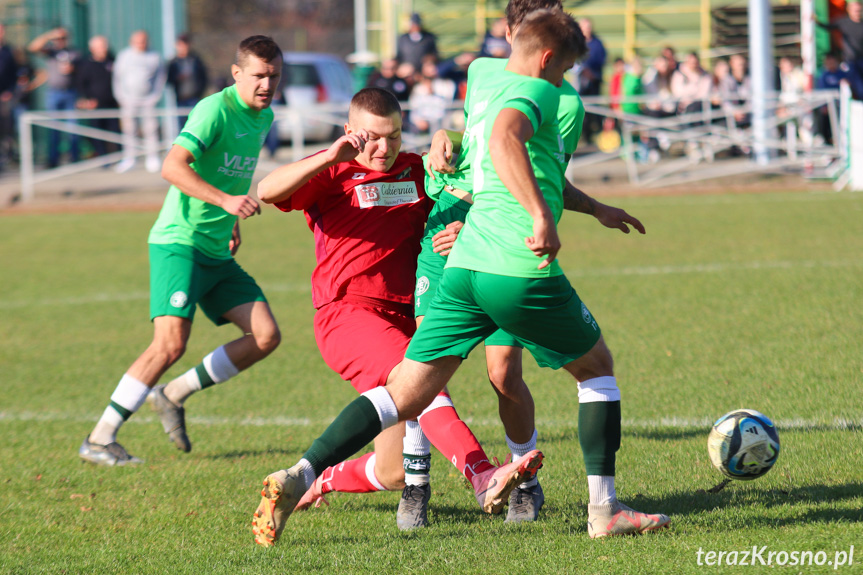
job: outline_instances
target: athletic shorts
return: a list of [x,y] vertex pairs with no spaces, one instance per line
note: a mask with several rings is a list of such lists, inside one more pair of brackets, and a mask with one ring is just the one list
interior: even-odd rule
[[410,312],[410,305],[386,304],[371,299],[348,296],[344,299],[327,304],[316,311],[314,322],[315,338],[325,363],[360,393],[385,385],[390,372],[402,361],[409,342],[416,329],[416,323]]
[[564,275],[545,278],[524,278],[504,276],[457,268],[446,268],[436,296],[427,314],[412,340],[405,356],[414,361],[427,362],[440,357],[451,356],[466,358],[472,349],[498,329],[503,329],[529,350],[540,366],[557,369],[584,355],[597,343],[601,334],[600,328]]
[[[442,192],[435,207],[430,215],[426,225],[426,230],[421,243],[421,251],[418,257],[417,265],[415,293],[415,306],[414,313],[415,317],[421,317],[426,315],[437,290],[448,257],[433,252],[433,236],[446,228],[447,224],[457,221],[464,222],[467,214],[472,204],[447,192]],[[487,338],[485,342],[486,346],[499,346],[522,347],[516,339],[502,330],[498,330]]]
[[222,316],[237,306],[256,301],[266,301],[262,291],[251,276],[233,259],[221,260],[208,257],[191,246],[176,244],[149,244],[150,272],[150,320],[162,316],[173,316],[193,320],[197,303],[209,319],[218,326],[229,322]]

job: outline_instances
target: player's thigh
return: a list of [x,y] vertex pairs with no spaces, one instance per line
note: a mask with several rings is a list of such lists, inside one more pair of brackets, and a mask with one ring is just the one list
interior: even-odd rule
[[[230,311],[245,304],[260,302],[266,303],[266,299],[261,289],[250,275],[234,260],[230,258],[219,265],[203,267],[203,282],[206,286],[206,290],[202,295],[199,302],[200,307],[210,320],[217,325],[223,325],[231,321],[226,315]],[[275,322],[270,311],[263,320]],[[252,315],[248,314],[249,323],[247,327],[252,328]],[[242,316],[238,313],[234,316]]]
[[477,290],[479,303],[497,325],[515,338],[532,353],[540,366],[557,369],[586,354],[592,349],[601,336],[600,328],[586,306],[563,275],[544,278],[520,278],[500,276],[491,274],[477,274]]
[[170,316],[193,320],[197,303],[206,287],[202,277],[201,266],[195,261],[192,248],[188,246],[149,244],[150,275],[150,319],[165,316]]
[[173,316],[159,316],[153,319],[154,331],[154,336],[153,341],[158,349],[171,355],[176,359],[183,354],[191,332],[192,322],[184,318]]
[[490,345],[487,338],[485,347],[487,370],[490,382],[499,391],[505,395],[510,395],[523,386],[523,379],[522,374],[523,370],[522,355],[523,347],[519,344],[514,346],[506,345]]
[[326,305],[316,312],[314,322],[315,338],[322,356],[327,365],[353,386],[360,393],[385,385],[392,371],[401,362],[415,328],[414,319],[408,315],[351,301],[339,300]]

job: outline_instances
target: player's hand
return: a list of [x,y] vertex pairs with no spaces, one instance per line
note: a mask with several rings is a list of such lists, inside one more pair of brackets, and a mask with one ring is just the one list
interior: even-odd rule
[[356,132],[342,136],[333,143],[327,152],[329,161],[334,163],[349,162],[356,158],[363,150],[369,138],[368,132],[364,130],[360,130]]
[[453,154],[453,143],[450,139],[446,131],[441,129],[434,133],[428,154],[429,158],[427,172],[431,179],[435,179],[435,171],[442,173],[451,174],[455,172],[454,167],[450,164]]
[[534,235],[525,239],[526,246],[538,257],[548,256],[539,264],[538,269],[543,269],[551,264],[556,258],[561,246],[555,223],[552,219],[542,218],[538,218],[534,220],[533,230]]
[[442,230],[434,235],[432,239],[433,251],[443,256],[448,256],[460,232],[464,225],[462,221],[454,221],[449,224]]
[[238,216],[243,219],[250,217],[256,214],[261,214],[261,209],[259,204],[253,197],[246,195],[240,196],[230,196],[221,206],[226,212]]
[[618,229],[627,234],[631,231],[627,224],[629,224],[642,234],[646,233],[643,224],[636,218],[628,214],[625,210],[607,205],[597,202],[594,215],[601,224],[609,228]]
[[234,226],[232,233],[232,237],[229,243],[229,249],[232,256],[235,256],[239,248],[242,241],[240,231],[239,222],[237,221]]

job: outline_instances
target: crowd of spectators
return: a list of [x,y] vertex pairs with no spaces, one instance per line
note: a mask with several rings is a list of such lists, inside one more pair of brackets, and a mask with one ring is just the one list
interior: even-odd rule
[[[18,140],[17,128],[19,115],[32,107],[32,92],[44,85],[44,109],[50,111],[121,109],[121,118],[87,119],[87,124],[97,129],[122,133],[124,159],[114,168],[122,173],[134,167],[139,149],[146,152],[146,168],[152,172],[160,171],[161,163],[158,151],[158,120],[153,110],[161,101],[167,84],[180,107],[191,107],[206,94],[208,81],[207,69],[192,49],[190,36],[184,34],[176,39],[176,57],[166,64],[159,53],[149,50],[149,39],[146,31],[138,30],[131,35],[128,46],[114,56],[106,36],[97,35],[88,39],[86,55],[72,48],[69,31],[62,26],[37,35],[23,50],[17,50],[5,42],[5,28],[0,23],[0,168],[17,156]],[[117,146],[97,138],[87,139],[86,151],[78,135],[50,129],[47,144],[47,168],[58,167],[66,154],[70,162],[78,162],[84,152],[97,156],[116,151]],[[30,64],[30,56],[39,56],[42,65],[34,70]]]

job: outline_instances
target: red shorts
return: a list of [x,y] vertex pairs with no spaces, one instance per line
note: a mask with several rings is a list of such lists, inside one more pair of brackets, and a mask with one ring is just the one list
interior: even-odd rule
[[411,305],[406,305],[404,310],[396,311],[398,304],[391,304],[387,307],[378,306],[374,300],[359,298],[351,298],[336,301],[322,307],[315,314],[314,325],[316,342],[326,364],[352,385],[360,393],[385,385],[391,370],[402,361],[409,342],[416,329]]

